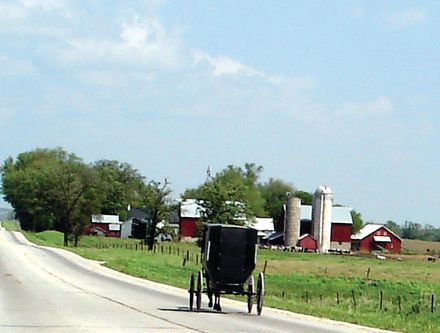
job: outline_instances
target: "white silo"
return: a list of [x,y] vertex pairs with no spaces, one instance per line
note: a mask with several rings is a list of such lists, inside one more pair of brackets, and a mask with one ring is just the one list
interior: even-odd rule
[[333,200],[332,197],[332,191],[330,187],[321,185],[316,189],[314,196],[312,211],[312,218],[313,228],[312,232],[317,240],[319,252],[323,253],[327,252],[330,248],[331,231],[332,211]]

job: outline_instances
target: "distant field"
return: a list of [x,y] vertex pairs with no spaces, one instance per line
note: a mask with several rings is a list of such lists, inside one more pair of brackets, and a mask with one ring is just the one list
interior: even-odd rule
[[[379,260],[369,257],[362,257],[297,253],[269,250],[259,250],[257,264],[254,276],[266,266],[266,305],[301,313],[376,327],[407,332],[440,332],[440,314],[435,307],[431,308],[432,296],[435,304],[440,293],[440,262],[431,262],[416,260],[398,260]],[[106,266],[132,275],[184,288],[188,287],[189,276],[201,268],[198,262],[200,253],[195,244],[179,242],[165,242],[157,244],[155,252],[148,252],[139,241],[96,237],[82,237],[78,248],[67,248],[88,258],[105,262]],[[55,232],[44,232],[38,234],[24,233],[30,240],[41,244],[62,247],[62,234]],[[380,294],[384,297],[380,303]]]
[[440,255],[440,242],[432,242],[428,241],[416,240],[404,239],[403,242],[402,246],[406,251],[421,254],[434,254]]

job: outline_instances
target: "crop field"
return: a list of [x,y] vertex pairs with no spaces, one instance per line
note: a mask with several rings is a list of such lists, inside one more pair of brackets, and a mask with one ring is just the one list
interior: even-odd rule
[[[440,309],[437,309],[437,297],[440,297],[440,261],[432,262],[417,260],[409,260],[407,255],[403,260],[380,260],[370,257],[361,257],[304,253],[294,253],[260,249],[258,253],[257,267],[254,275],[266,268],[266,292],[265,305],[316,316],[356,323],[368,326],[407,332],[440,332]],[[195,244],[180,242],[165,242],[157,244],[154,251],[149,251],[137,240],[128,240],[93,237],[82,237],[78,247],[68,249],[88,258],[105,262],[105,266],[136,276],[180,287],[187,288],[190,275],[200,269],[200,253]],[[40,234],[24,233],[30,240],[39,244],[62,247],[62,234],[55,232],[45,232]]]

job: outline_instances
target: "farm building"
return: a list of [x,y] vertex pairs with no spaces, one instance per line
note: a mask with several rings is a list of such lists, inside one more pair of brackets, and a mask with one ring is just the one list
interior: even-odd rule
[[255,218],[255,220],[248,225],[257,230],[258,234],[257,234],[259,242],[269,236],[274,232],[274,225],[273,218]]
[[100,214],[102,215],[92,215],[91,219],[91,223],[85,231],[85,235],[90,235],[110,237],[120,237],[121,231],[121,226],[122,222],[119,221],[119,215],[106,215]]
[[[331,212],[331,217],[330,248],[334,250],[350,250],[351,246],[351,241],[350,237],[352,233],[352,227],[353,223],[351,215],[351,208],[344,206],[333,206]],[[308,205],[301,205],[300,210],[300,236],[307,234],[313,234],[312,211],[312,206]]]
[[300,237],[299,237],[297,245],[299,247],[304,251],[316,251],[317,247],[317,241],[315,237],[309,234],[305,234]]
[[128,216],[126,221],[124,221],[121,227],[121,238],[128,238],[145,239],[147,230],[148,223],[150,223],[151,217],[148,211],[136,208],[131,208],[128,212]]
[[197,222],[200,220],[201,216],[200,211],[202,208],[197,203],[195,199],[185,199],[180,203],[179,208],[179,233],[180,237],[184,238],[191,237],[196,237],[197,226]]
[[397,235],[385,226],[380,224],[367,224],[355,235],[351,235],[352,246],[352,250],[359,251],[369,252],[374,251],[382,251],[394,253],[400,253],[401,247],[402,239]]

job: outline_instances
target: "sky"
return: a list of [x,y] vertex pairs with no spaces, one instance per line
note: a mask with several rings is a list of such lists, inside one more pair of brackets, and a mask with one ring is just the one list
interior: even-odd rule
[[[0,0],[0,161],[37,148],[62,148],[81,157],[88,163],[103,159],[112,159],[129,163],[148,179],[170,181],[176,197],[186,189],[204,183],[209,165],[214,174],[229,165],[243,166],[247,162],[263,166],[262,183],[276,177],[292,184],[298,189],[313,192],[320,184],[332,187],[335,203],[350,206],[362,214],[364,221],[381,223],[392,220],[400,224],[411,221],[440,227],[440,206],[436,199],[440,183],[440,42],[440,1],[311,0],[173,1]],[[0,208],[8,204],[0,200]]]

